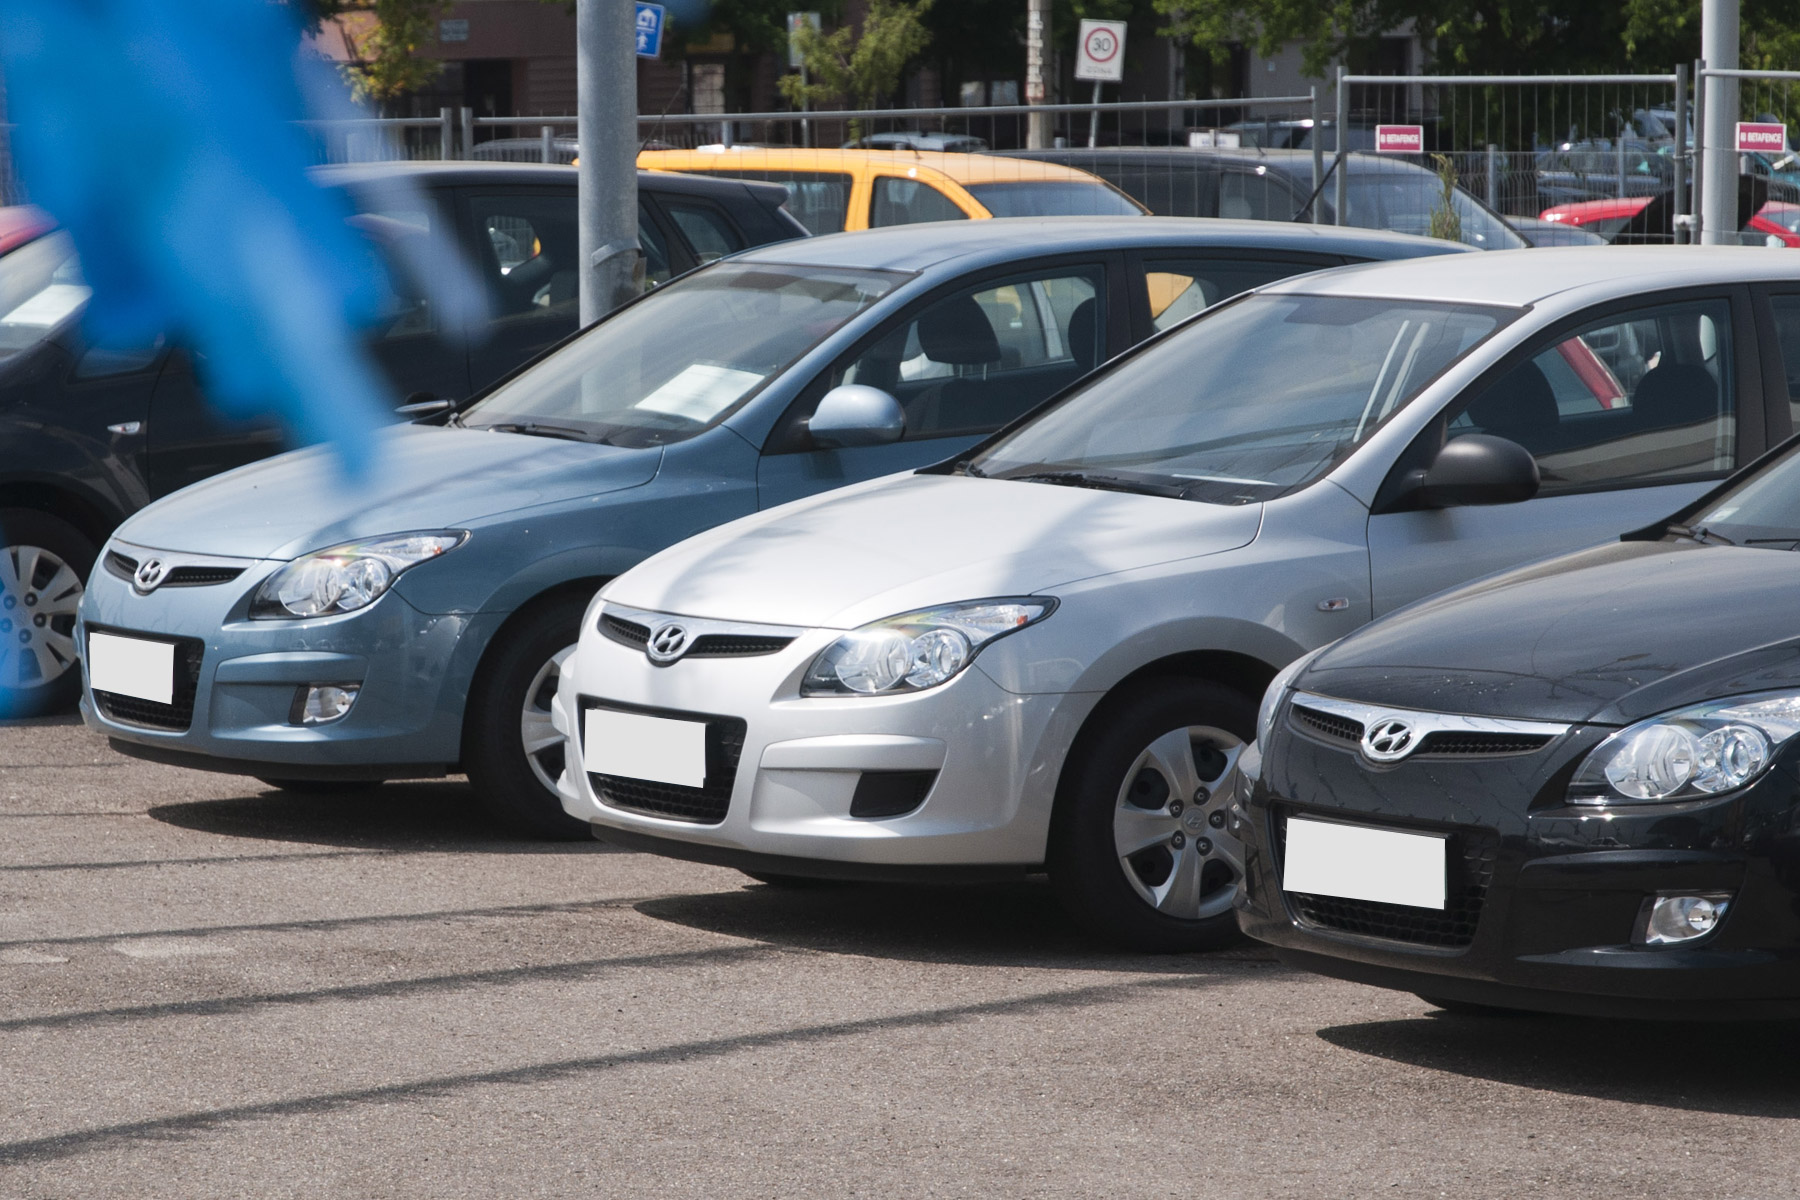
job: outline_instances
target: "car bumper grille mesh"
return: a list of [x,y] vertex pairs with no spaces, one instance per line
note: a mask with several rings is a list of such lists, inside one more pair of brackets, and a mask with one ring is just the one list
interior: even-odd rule
[[602,709],[705,722],[705,779],[701,788],[588,772],[588,779],[598,800],[610,807],[699,824],[719,824],[727,814],[747,731],[747,723],[744,719],[585,701],[581,710]]
[[[94,701],[103,716],[116,722],[169,731],[184,732],[191,727],[204,653],[204,643],[198,638],[150,638],[176,646],[172,702],[167,704],[100,690],[91,691]],[[89,632],[117,633],[121,637],[144,637],[131,631],[89,626]]]

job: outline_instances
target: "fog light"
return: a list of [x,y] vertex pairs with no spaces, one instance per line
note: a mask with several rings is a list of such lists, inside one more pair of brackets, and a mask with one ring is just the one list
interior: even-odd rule
[[1731,893],[1708,893],[1695,895],[1657,895],[1649,904],[1643,927],[1641,939],[1646,945],[1663,945],[1690,941],[1712,933],[1723,918],[1731,901]]
[[342,718],[349,712],[359,693],[359,684],[320,684],[300,687],[290,712],[290,722],[296,724],[315,725],[333,722]]

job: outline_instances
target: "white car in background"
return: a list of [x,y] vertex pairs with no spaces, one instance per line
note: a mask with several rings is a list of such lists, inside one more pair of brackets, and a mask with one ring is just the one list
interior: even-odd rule
[[1194,949],[1235,936],[1231,900],[1242,866],[1226,810],[1265,689],[1284,666],[1385,612],[1468,578],[1611,538],[1676,510],[1792,427],[1781,375],[1765,395],[1765,360],[1800,362],[1800,345],[1758,346],[1757,329],[1796,329],[1800,292],[1781,258],[1735,248],[1611,248],[1436,258],[1344,269],[1286,280],[1217,307],[1125,356],[954,463],[889,477],[745,518],[671,547],[611,582],[589,609],[552,713],[575,747],[559,784],[566,808],[609,842],[740,867],[760,877],[973,878],[1046,869],[1072,914],[1105,937],[1143,949]]

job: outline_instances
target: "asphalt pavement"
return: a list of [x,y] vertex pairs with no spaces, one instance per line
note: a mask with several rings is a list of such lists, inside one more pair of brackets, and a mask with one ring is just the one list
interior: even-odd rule
[[1800,1025],[1690,1026],[1442,1015],[1413,997],[1295,974],[1255,947],[1171,959],[1115,954],[1082,939],[1036,881],[973,889],[769,888],[735,872],[584,845],[521,843],[487,824],[462,781],[393,785],[351,800],[296,797],[241,779],[133,762],[70,720],[0,727],[0,1197],[1200,1197],[1790,1197],[1800,1186]]

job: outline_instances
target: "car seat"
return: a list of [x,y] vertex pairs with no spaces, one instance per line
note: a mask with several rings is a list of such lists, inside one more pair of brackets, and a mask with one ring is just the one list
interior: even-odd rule
[[1659,429],[1693,424],[1714,419],[1718,414],[1719,388],[1709,371],[1697,365],[1664,362],[1643,375],[1633,394],[1631,402],[1641,429]]
[[1488,388],[1468,406],[1467,414],[1482,432],[1514,441],[1536,454],[1548,450],[1560,424],[1560,415],[1554,392],[1542,370],[1535,362],[1528,361],[1520,364]]

